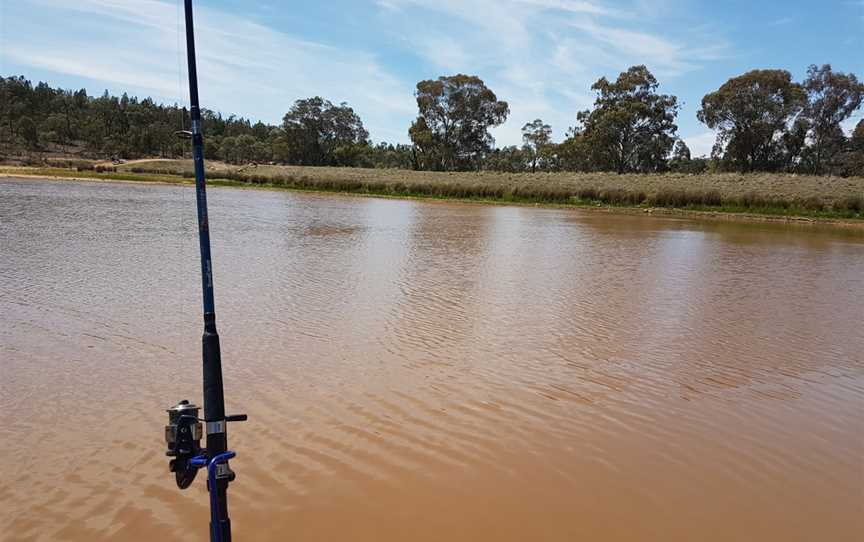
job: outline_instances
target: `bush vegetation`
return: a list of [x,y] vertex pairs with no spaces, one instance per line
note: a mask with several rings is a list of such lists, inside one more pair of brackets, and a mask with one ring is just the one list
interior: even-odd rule
[[[262,163],[315,166],[368,167],[444,171],[556,172],[561,171],[636,173],[675,172],[697,174],[724,171],[823,174],[847,176],[864,175],[864,120],[849,137],[840,126],[863,104],[864,88],[855,75],[837,72],[829,65],[811,66],[804,81],[798,84],[786,70],[754,70],[733,78],[705,96],[696,117],[718,135],[711,157],[694,157],[677,133],[678,99],[660,92],[660,84],[646,66],[632,66],[612,80],[602,77],[590,87],[597,96],[592,109],[572,113],[576,122],[562,142],[552,142],[552,128],[539,118],[522,126],[523,145],[497,148],[489,130],[507,120],[511,108],[475,75],[456,74],[418,82],[415,92],[419,116],[405,129],[411,144],[372,143],[361,119],[347,103],[335,104],[318,96],[295,101],[278,126],[202,110],[205,133],[205,157],[235,164]],[[189,145],[174,134],[190,125],[185,108],[127,96],[89,96],[85,89],[65,90],[19,77],[0,77],[0,155],[27,162],[33,154],[76,154],[92,158],[184,157]]]
[[[345,192],[403,197],[454,198],[526,203],[625,206],[770,213],[857,218],[864,216],[864,177],[849,178],[789,175],[785,174],[746,174],[720,173],[695,176],[675,173],[618,175],[609,173],[558,173],[428,172],[350,168],[287,166],[270,166],[240,167],[215,161],[207,162],[207,174],[210,181],[225,181],[238,186],[262,186],[302,190]],[[173,179],[177,182],[194,179],[191,160],[155,160],[102,168],[103,173],[115,173],[125,180]],[[95,167],[91,171],[98,174],[99,169]]]

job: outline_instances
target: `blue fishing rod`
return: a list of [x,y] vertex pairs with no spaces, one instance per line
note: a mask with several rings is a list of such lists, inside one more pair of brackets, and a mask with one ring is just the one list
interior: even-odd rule
[[[190,486],[200,468],[206,468],[208,477],[207,485],[210,496],[210,542],[231,542],[231,526],[228,514],[227,492],[229,483],[236,478],[227,461],[236,455],[227,448],[227,422],[246,421],[246,415],[225,416],[225,411],[220,346],[216,323],[204,162],[193,25],[192,0],[185,0],[185,20],[190,102],[191,131],[178,132],[183,137],[191,139],[195,176],[202,286],[204,331],[202,342],[204,419],[199,418],[199,408],[185,399],[168,410],[169,422],[165,429],[165,437],[168,447],[166,454],[171,458],[169,467],[180,490]],[[202,428],[206,428],[206,448],[201,448]]]

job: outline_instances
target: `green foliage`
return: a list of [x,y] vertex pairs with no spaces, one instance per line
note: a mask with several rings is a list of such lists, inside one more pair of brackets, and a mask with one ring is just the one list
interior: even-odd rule
[[[686,176],[727,170],[808,173],[850,176],[864,174],[864,120],[848,138],[841,127],[864,103],[864,86],[854,75],[835,72],[827,65],[810,67],[803,85],[793,82],[787,70],[755,70],[730,80],[704,97],[698,118],[719,133],[712,159],[693,158],[685,143],[676,137],[677,98],[658,93],[659,83],[645,66],[633,66],[612,81],[602,78],[591,87],[597,93],[593,109],[576,114],[578,123],[559,144],[552,141],[552,129],[539,118],[522,126],[523,145],[495,149],[490,129],[506,121],[510,109],[477,77],[462,74],[418,82],[416,94],[419,114],[409,129],[411,144],[372,143],[360,117],[345,103],[336,105],[320,97],[297,100],[278,126],[204,110],[205,157],[237,165],[277,163],[295,165],[336,166],[444,171],[485,170],[510,173],[560,171],[638,173],[672,171]],[[104,94],[92,98],[83,90],[66,90],[18,77],[0,77],[0,158],[42,163],[45,156],[58,155],[85,158],[181,158],[188,154],[188,142],[176,137],[175,132],[189,125],[188,111],[178,105],[157,104],[152,99]]]
[[854,74],[846,74],[833,71],[830,63],[819,67],[811,65],[808,70],[808,75],[803,85],[808,95],[808,102],[804,109],[802,116],[808,128],[812,145],[809,150],[808,170],[819,175],[826,165],[832,170],[838,156],[846,145],[846,140],[841,128],[841,123],[850,117],[861,105],[864,98],[864,84],[860,83]]
[[411,145],[399,144],[395,145],[384,142],[382,142],[374,147],[370,147],[369,151],[363,160],[367,167],[377,167],[391,169],[416,169],[416,165],[414,159],[414,150]]
[[568,132],[567,139],[557,146],[557,157],[561,169],[572,171],[593,171],[597,169],[592,161],[592,151],[590,143],[583,132],[577,128],[571,128]]
[[783,161],[777,158],[782,149],[778,145],[790,122],[806,105],[806,95],[802,86],[792,81],[790,72],[783,70],[753,70],[728,81],[717,90],[705,96],[696,117],[710,128],[719,131],[714,152],[715,156],[722,156],[732,169],[743,171],[763,170],[776,171]]
[[358,156],[363,152],[358,148],[368,146],[368,135],[359,116],[346,104],[335,105],[319,96],[307,99],[297,100],[283,119],[282,130],[284,134],[284,145],[280,148],[285,154],[277,158],[286,163],[304,165],[356,165]]
[[[44,82],[33,86],[29,80],[19,77],[0,77],[0,148],[5,156],[23,148],[44,151],[69,151],[95,158],[113,157],[130,159],[148,157],[176,158],[188,153],[188,142],[177,137],[174,132],[190,125],[188,111],[176,105],[161,105],[148,98],[142,100],[126,95],[115,97],[105,92],[101,97],[89,97],[83,89],[76,91],[54,89]],[[205,157],[235,164],[278,162],[295,164],[400,167],[410,166],[410,148],[404,145],[398,146],[399,161],[392,158],[393,148],[372,148],[368,142],[368,135],[359,118],[347,104],[336,105],[317,97],[306,100],[298,100],[286,116],[281,128],[231,115],[227,118],[210,110],[201,110],[205,133]]]
[[673,161],[683,162],[687,162],[691,160],[691,152],[688,146],[684,141],[679,139],[675,143],[675,145],[673,149],[672,158]]
[[539,118],[522,126],[522,135],[525,151],[529,154],[530,160],[531,171],[536,172],[538,162],[547,157],[549,153],[549,148],[551,141],[552,129],[550,125],[546,124]]
[[423,169],[450,171],[480,169],[483,160],[495,142],[488,130],[503,123],[509,114],[508,102],[500,101],[478,76],[458,74],[453,76],[443,76],[435,80],[424,80],[417,83],[416,96],[419,115],[408,131],[418,153],[419,166]]
[[671,158],[668,164],[669,170],[678,173],[693,175],[705,173],[709,168],[710,161],[704,157],[692,158],[690,150],[684,141],[679,139],[675,143]]
[[51,88],[47,83],[41,82],[34,86],[22,76],[14,77],[0,77],[0,145],[13,150],[19,140],[30,148],[49,150],[52,145],[74,145],[93,157],[118,156],[131,158],[145,156],[175,157],[181,155],[186,144],[172,135],[179,127],[185,112],[176,106],[157,105],[150,99],[138,100],[124,95],[120,98],[111,96],[107,92],[98,98],[89,97],[83,89],[75,91]]
[[843,154],[840,159],[840,173],[849,176],[864,176],[864,120],[860,120],[857,124]]
[[666,159],[673,145],[677,128],[675,121],[679,108],[676,97],[657,93],[659,83],[645,66],[632,66],[612,83],[603,77],[591,87],[597,94],[594,110],[580,112],[577,118],[584,126],[583,132],[595,169],[628,172],[653,172],[665,170]]
[[724,169],[743,171],[783,171],[819,174],[823,173],[848,175],[861,174],[859,163],[864,162],[864,149],[857,148],[843,132],[841,124],[860,108],[864,99],[864,87],[854,75],[836,72],[827,64],[820,67],[811,65],[803,85],[793,82],[790,73],[784,70],[755,70],[731,79],[718,90],[705,96],[697,116],[702,122],[719,132],[713,155]]
[[532,151],[527,148],[520,148],[516,146],[509,146],[492,150],[487,156],[485,160],[485,169],[492,171],[515,173],[526,171],[528,165],[535,159]]
[[17,135],[24,141],[28,148],[34,149],[38,146],[39,136],[36,125],[29,116],[22,116],[17,123]]
[[216,156],[227,162],[237,164],[264,162],[269,162],[271,157],[271,148],[264,141],[260,141],[250,134],[242,134],[235,137],[231,136],[225,137],[219,141]]

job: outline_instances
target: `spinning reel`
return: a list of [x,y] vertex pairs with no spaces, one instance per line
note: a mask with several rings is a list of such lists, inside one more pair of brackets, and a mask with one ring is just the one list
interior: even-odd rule
[[180,489],[185,489],[190,486],[197,473],[197,467],[192,466],[191,462],[192,458],[202,455],[201,441],[202,435],[202,424],[199,420],[198,415],[200,408],[187,400],[183,400],[168,410],[169,421],[165,428],[165,438],[168,448],[165,455],[174,458],[169,461],[169,470],[175,473],[176,483]]
[[[198,416],[200,408],[186,400],[182,400],[176,405],[167,410],[169,418],[168,425],[165,426],[165,439],[167,446],[166,455],[173,458],[169,463],[170,472],[174,472],[177,485],[181,490],[189,487],[196,477],[198,469],[207,466],[213,461],[217,479],[225,479],[229,482],[235,480],[235,473],[228,468],[227,458],[211,458],[201,444],[203,430],[202,421]],[[239,421],[245,421],[248,417],[244,414],[225,417],[222,427],[228,422]]]

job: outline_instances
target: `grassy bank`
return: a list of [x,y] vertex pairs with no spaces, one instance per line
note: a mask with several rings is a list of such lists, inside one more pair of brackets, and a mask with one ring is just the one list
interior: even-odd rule
[[[648,175],[620,175],[605,173],[568,173],[512,174],[488,172],[470,172],[450,173],[371,169],[257,165],[235,166],[217,162],[208,162],[207,173],[211,183],[234,186],[254,186],[304,190],[353,193],[397,197],[415,197],[534,204],[669,209],[690,211],[851,220],[864,219],[864,178],[846,178],[764,174]],[[117,165],[92,163],[78,165],[74,168],[0,168],[0,173],[177,183],[192,181],[191,161],[171,160],[150,160]]]

